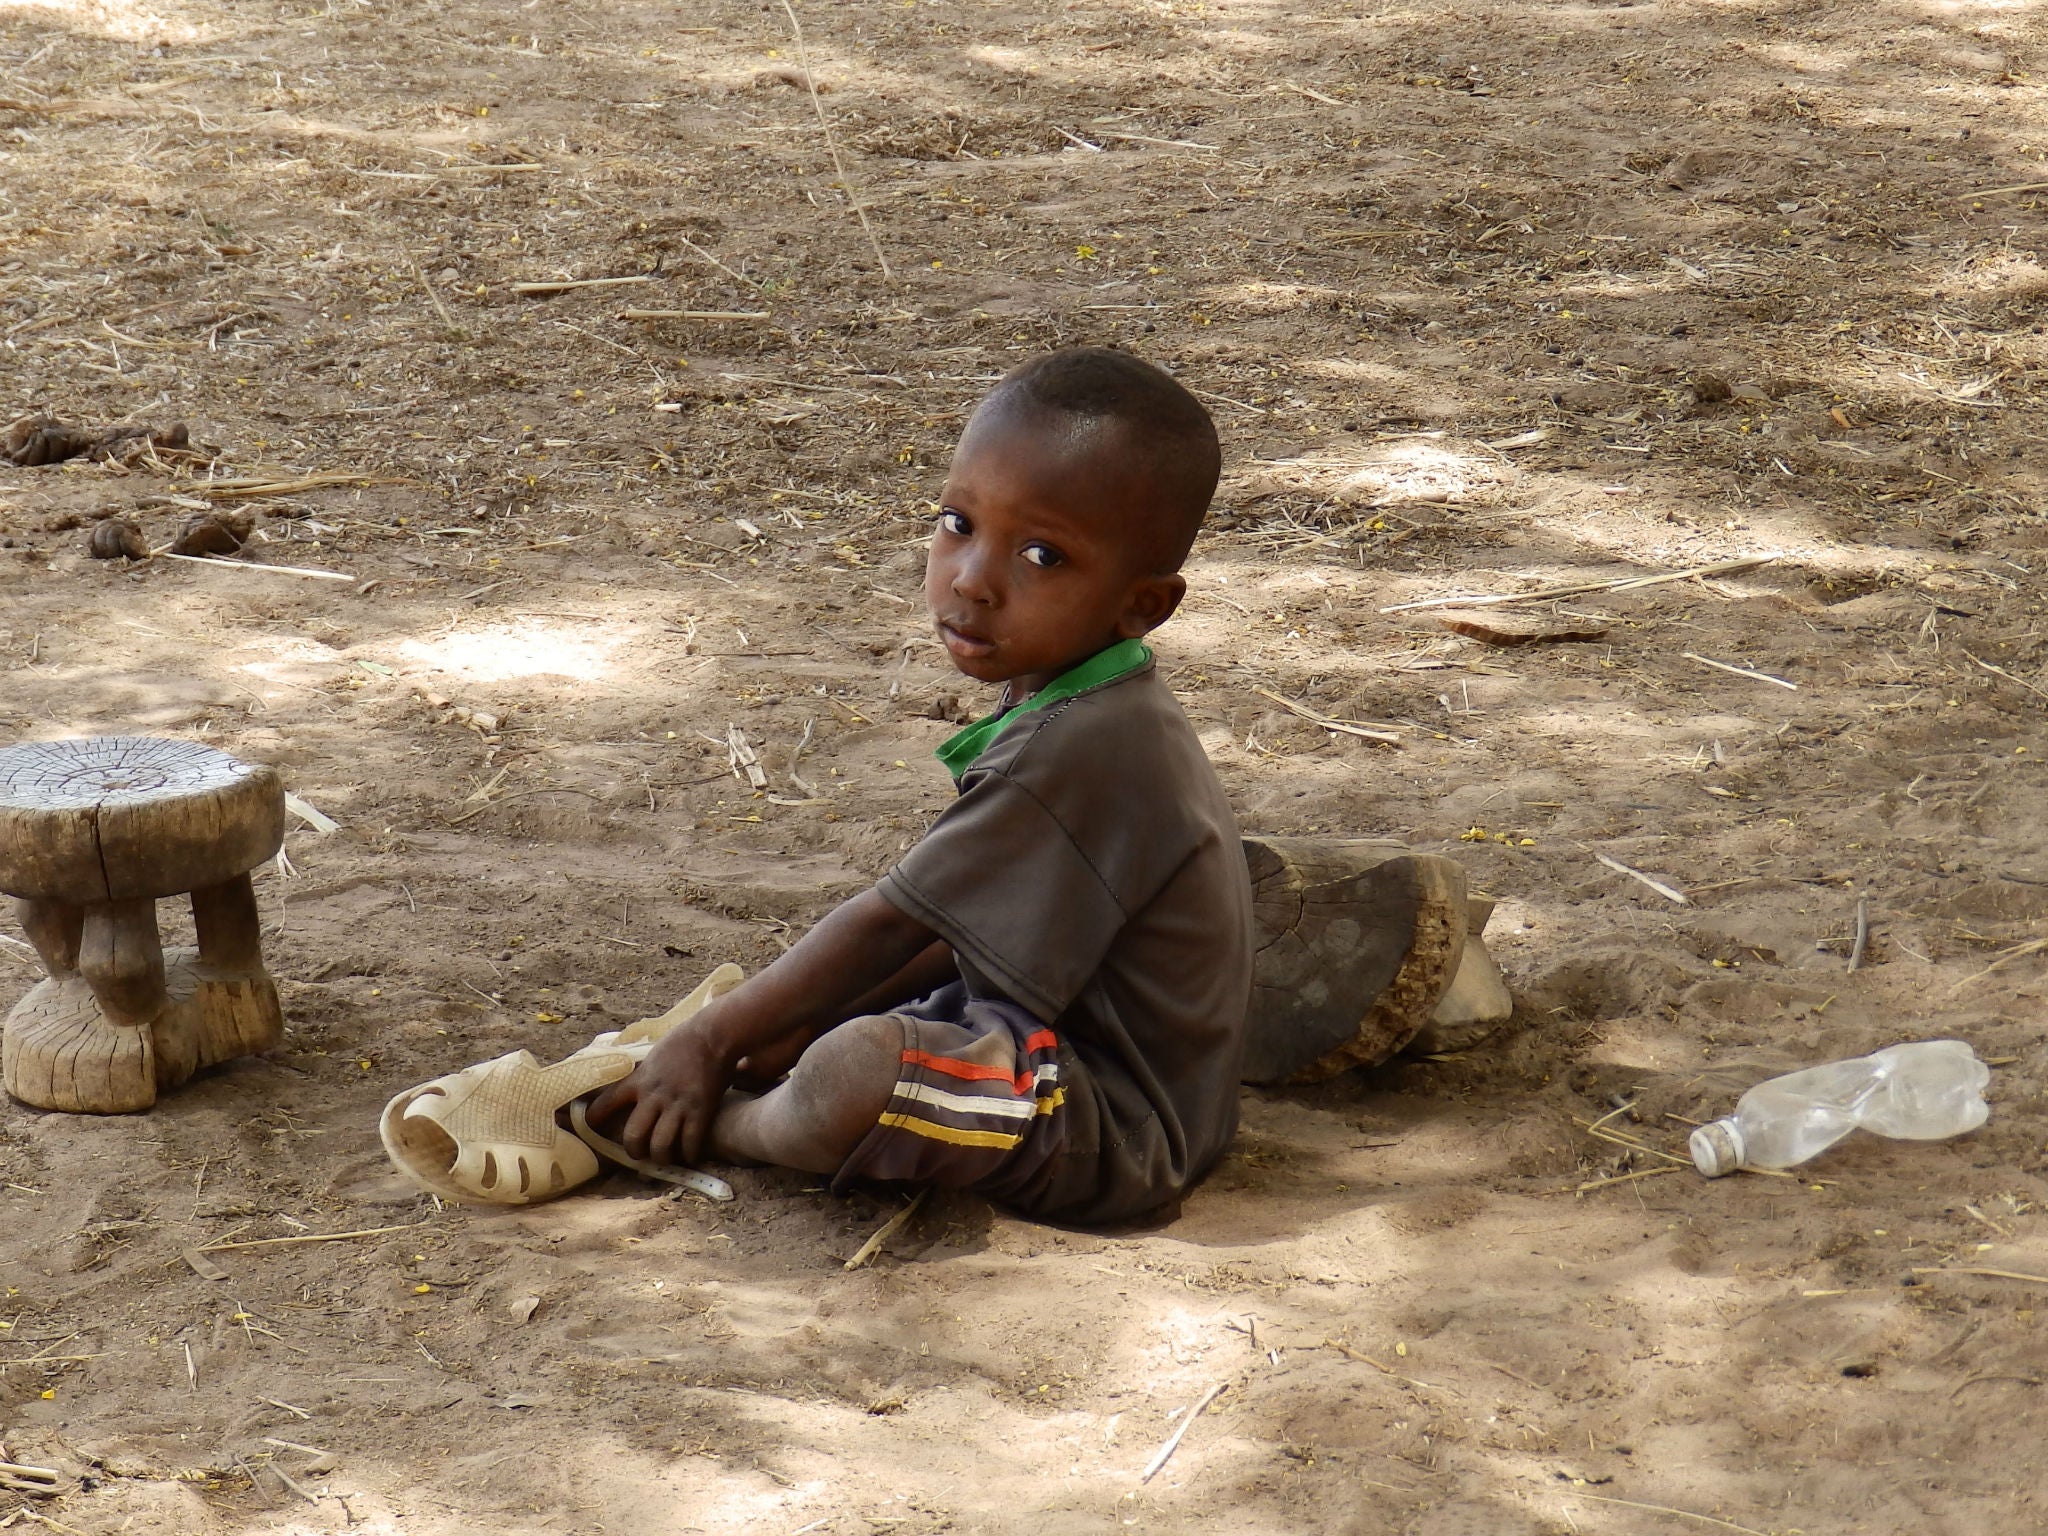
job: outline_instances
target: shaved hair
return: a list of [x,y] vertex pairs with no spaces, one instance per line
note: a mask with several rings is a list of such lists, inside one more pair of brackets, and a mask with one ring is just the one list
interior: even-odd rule
[[1212,418],[1191,393],[1164,370],[1122,351],[1101,347],[1075,347],[1048,353],[1016,368],[997,384],[982,407],[1110,425],[1117,429],[1120,466],[1140,480],[1148,493],[1145,504],[1131,510],[1142,525],[1131,530],[1161,574],[1177,571],[1185,560],[1218,484],[1221,464],[1220,444]]

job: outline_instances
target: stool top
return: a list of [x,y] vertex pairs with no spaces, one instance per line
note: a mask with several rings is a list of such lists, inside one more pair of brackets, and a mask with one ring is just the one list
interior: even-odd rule
[[0,751],[0,890],[25,898],[73,903],[161,897],[223,883],[273,856],[283,842],[284,788],[274,769],[246,764],[199,743],[145,737],[104,737],[25,743]]

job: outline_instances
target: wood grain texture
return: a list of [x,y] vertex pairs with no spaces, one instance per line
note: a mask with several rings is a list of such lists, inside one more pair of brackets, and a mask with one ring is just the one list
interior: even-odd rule
[[50,978],[37,985],[9,1015],[0,1048],[0,1079],[10,1095],[37,1108],[79,1113],[121,1113],[142,1110],[199,1071],[229,1059],[272,1049],[282,1040],[282,1016],[274,984],[263,971],[236,972],[215,967],[189,946],[164,955],[166,1002],[161,1012],[143,1027],[110,1023],[84,976],[75,974]]
[[252,883],[246,872],[218,885],[196,889],[190,894],[199,952],[209,964],[229,972],[261,971],[260,921]]
[[143,1026],[163,1010],[166,1000],[163,952],[156,923],[154,900],[143,899],[94,903],[85,907],[77,969],[89,984],[102,1011],[112,1023]]
[[1452,860],[1420,854],[1392,841],[1252,837],[1244,844],[1253,884],[1256,943],[1252,1001],[1243,1078],[1252,1083],[1313,1082],[1391,1056],[1422,1028],[1448,985],[1464,943],[1466,923],[1464,870]]
[[0,1079],[11,1096],[39,1108],[75,1112],[118,1113],[145,1110],[155,1103],[158,1091],[154,1045],[149,1029],[112,1024],[105,1018],[85,978],[74,974],[47,979],[33,988],[9,1016],[0,1051]]
[[281,845],[285,815],[282,783],[270,768],[247,765],[203,744],[144,737],[106,737],[25,743],[0,751],[0,889],[21,897],[72,903],[162,897],[225,882],[273,856]]
[[82,907],[56,902],[42,902],[20,899],[16,903],[18,921],[51,975],[65,974],[76,970],[82,933],[84,915]]

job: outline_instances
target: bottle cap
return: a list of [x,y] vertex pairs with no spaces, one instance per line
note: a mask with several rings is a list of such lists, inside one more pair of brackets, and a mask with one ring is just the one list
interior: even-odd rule
[[1725,1118],[1701,1126],[1692,1132],[1688,1146],[1696,1166],[1705,1177],[1716,1178],[1732,1173],[1743,1166],[1746,1150],[1739,1127],[1734,1120]]

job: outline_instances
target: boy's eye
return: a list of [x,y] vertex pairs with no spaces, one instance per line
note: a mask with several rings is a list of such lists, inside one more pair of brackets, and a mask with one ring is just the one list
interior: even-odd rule
[[1065,558],[1059,551],[1048,545],[1035,543],[1026,546],[1021,552],[1024,559],[1036,565],[1049,568],[1063,563]]
[[942,511],[938,519],[939,527],[948,534],[964,537],[971,533],[971,526],[965,517],[955,511],[948,509]]

